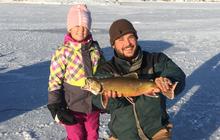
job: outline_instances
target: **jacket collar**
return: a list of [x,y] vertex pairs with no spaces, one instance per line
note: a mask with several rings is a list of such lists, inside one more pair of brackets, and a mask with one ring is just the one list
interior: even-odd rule
[[82,49],[84,50],[88,50],[91,48],[89,47],[88,48],[86,47],[86,48],[82,46],[91,46],[92,45],[90,45],[93,39],[91,34],[90,34],[82,41],[80,41],[80,42],[71,37],[71,36],[69,33],[65,35],[64,40],[64,44],[69,46],[70,47],[75,49],[73,50],[78,50]]

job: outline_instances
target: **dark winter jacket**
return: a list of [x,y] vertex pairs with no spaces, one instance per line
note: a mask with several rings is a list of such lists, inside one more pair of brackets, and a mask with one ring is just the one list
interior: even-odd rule
[[[123,75],[127,74],[131,72],[138,72],[139,78],[148,79],[153,79],[153,81],[156,77],[163,76],[169,78],[173,82],[179,82],[177,87],[175,91],[175,95],[179,94],[183,90],[185,83],[185,75],[183,71],[169,58],[165,54],[161,53],[151,53],[143,51],[143,53],[140,51],[138,59],[136,60],[137,64],[141,60],[139,68],[138,64],[134,65],[127,61],[119,58],[117,55],[103,65],[99,66],[97,70],[96,75],[101,75],[107,73],[114,75]],[[166,112],[166,99],[162,94],[157,98],[153,98],[142,95],[134,98],[134,103],[138,119],[141,127],[145,135],[150,138],[157,132],[161,129],[165,127],[168,122],[168,116]],[[136,122],[132,105],[127,99],[123,98],[110,98],[106,109],[111,115],[111,120],[109,124],[109,127],[113,135],[120,140],[139,140],[140,138],[137,131]],[[102,105],[101,96],[93,96],[93,104],[100,108],[104,109]]]
[[61,103],[67,104],[67,106],[70,110],[84,113],[88,113],[92,111],[92,100],[91,93],[87,91],[82,90],[81,87],[84,83],[86,77],[94,74],[101,59],[104,59],[101,53],[100,48],[96,41],[91,40],[93,39],[88,40],[88,43],[83,44],[81,43],[77,43],[73,42],[69,36],[67,36],[67,43],[56,50],[56,51],[52,58],[51,63],[50,70],[49,85],[48,89],[49,91],[48,100],[48,104],[52,104]]

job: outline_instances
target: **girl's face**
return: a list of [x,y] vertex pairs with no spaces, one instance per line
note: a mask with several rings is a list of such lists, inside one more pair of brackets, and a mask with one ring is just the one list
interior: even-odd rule
[[70,31],[70,33],[72,37],[73,38],[78,41],[82,41],[88,36],[89,32],[89,31],[86,27],[82,26],[74,26]]

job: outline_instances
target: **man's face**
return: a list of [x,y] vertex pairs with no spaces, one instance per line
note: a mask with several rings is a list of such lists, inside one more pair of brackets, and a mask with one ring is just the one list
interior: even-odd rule
[[74,26],[70,31],[71,36],[75,39],[75,40],[80,41],[84,40],[87,36],[89,32],[87,28],[83,26]]
[[116,40],[115,41],[113,47],[117,53],[118,54],[126,58],[133,58],[135,54],[135,52],[137,48],[137,40],[133,33],[130,33],[126,34]]

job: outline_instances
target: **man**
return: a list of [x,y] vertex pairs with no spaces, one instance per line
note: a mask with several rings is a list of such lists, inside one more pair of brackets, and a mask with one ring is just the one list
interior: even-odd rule
[[109,128],[111,132],[113,137],[120,140],[145,140],[149,139],[156,140],[167,140],[171,139],[171,123],[169,122],[169,118],[166,111],[166,97],[161,93],[165,93],[171,88],[174,83],[178,82],[178,83],[174,91],[175,96],[179,94],[183,90],[185,83],[185,75],[183,71],[169,58],[165,54],[161,53],[151,53],[144,51],[143,52],[137,42],[138,37],[135,29],[132,24],[128,20],[124,19],[120,19],[113,22],[109,30],[110,42],[114,50],[114,54],[113,58],[102,65],[98,67],[96,75],[100,75],[108,73],[113,75],[121,75],[119,76],[127,75],[130,73],[137,73],[139,78],[142,79],[154,80],[158,88],[151,90],[147,91],[150,95],[157,94],[160,96],[157,98],[153,98],[148,96],[142,95],[137,97],[129,98],[125,97],[121,97],[121,94],[116,91],[105,91],[103,95],[93,96],[93,104],[99,108],[107,110],[111,115],[111,119],[109,124]]

